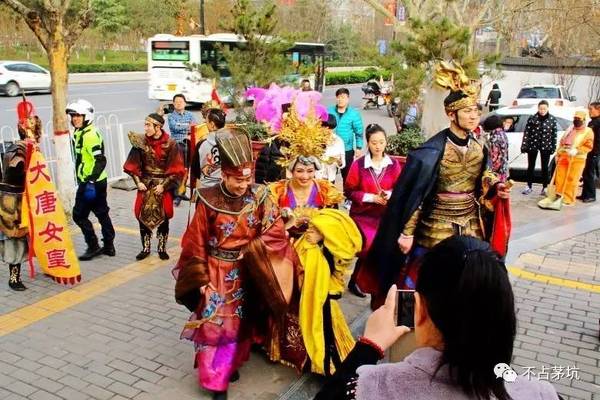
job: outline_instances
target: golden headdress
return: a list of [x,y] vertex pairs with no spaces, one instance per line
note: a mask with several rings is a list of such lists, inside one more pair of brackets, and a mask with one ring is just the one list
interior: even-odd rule
[[326,148],[333,140],[333,134],[331,130],[323,125],[321,121],[316,114],[314,107],[311,107],[307,116],[302,120],[294,103],[292,105],[288,117],[283,120],[282,127],[278,137],[284,144],[281,149],[284,159],[279,162],[282,166],[290,168],[298,161],[308,164],[313,164],[319,170],[321,161],[326,161],[324,158]]
[[455,111],[478,104],[479,88],[473,84],[471,79],[467,76],[461,65],[454,61],[450,63],[444,61],[440,61],[435,69],[434,83],[441,88],[450,90],[450,94],[444,99],[444,104],[446,111]]

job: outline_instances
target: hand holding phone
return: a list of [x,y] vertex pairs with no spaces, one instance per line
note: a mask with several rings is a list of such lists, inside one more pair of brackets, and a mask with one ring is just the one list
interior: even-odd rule
[[396,318],[396,322],[397,326],[405,326],[414,329],[414,312],[415,300],[414,296],[415,292],[414,290],[397,290],[396,295],[396,308],[395,312]]
[[411,330],[405,326],[396,327],[396,322],[395,315],[396,285],[393,285],[388,292],[386,299],[385,304],[370,315],[365,326],[364,336],[376,344],[384,350],[388,349],[392,345],[402,336]]

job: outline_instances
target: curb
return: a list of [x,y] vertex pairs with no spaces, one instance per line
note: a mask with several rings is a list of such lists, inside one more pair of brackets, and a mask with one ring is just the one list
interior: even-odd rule
[[102,83],[127,82],[136,81],[143,81],[148,80],[149,76],[148,71],[139,71],[135,72],[125,72],[103,73],[79,73],[69,74],[69,84],[79,84]]

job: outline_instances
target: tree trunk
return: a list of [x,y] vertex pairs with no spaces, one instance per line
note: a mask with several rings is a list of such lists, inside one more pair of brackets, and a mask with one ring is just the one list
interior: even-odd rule
[[428,87],[427,88],[424,97],[422,120],[422,130],[426,138],[429,138],[438,132],[448,127],[449,125],[449,120],[445,112],[443,104],[444,99],[447,93],[448,92],[433,85]]
[[50,48],[48,54],[49,66],[52,78],[51,87],[52,92],[54,141],[57,164],[56,173],[57,187],[61,201],[66,212],[70,215],[74,199],[75,187],[74,164],[71,149],[71,143],[67,116],[65,112],[67,96],[68,74],[68,50],[65,43],[57,40]]

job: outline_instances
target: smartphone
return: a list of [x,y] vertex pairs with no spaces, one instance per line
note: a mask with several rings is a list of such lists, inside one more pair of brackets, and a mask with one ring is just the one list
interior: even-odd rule
[[415,303],[414,296],[415,290],[397,290],[396,299],[396,316],[397,326],[406,326],[414,330],[414,311]]

